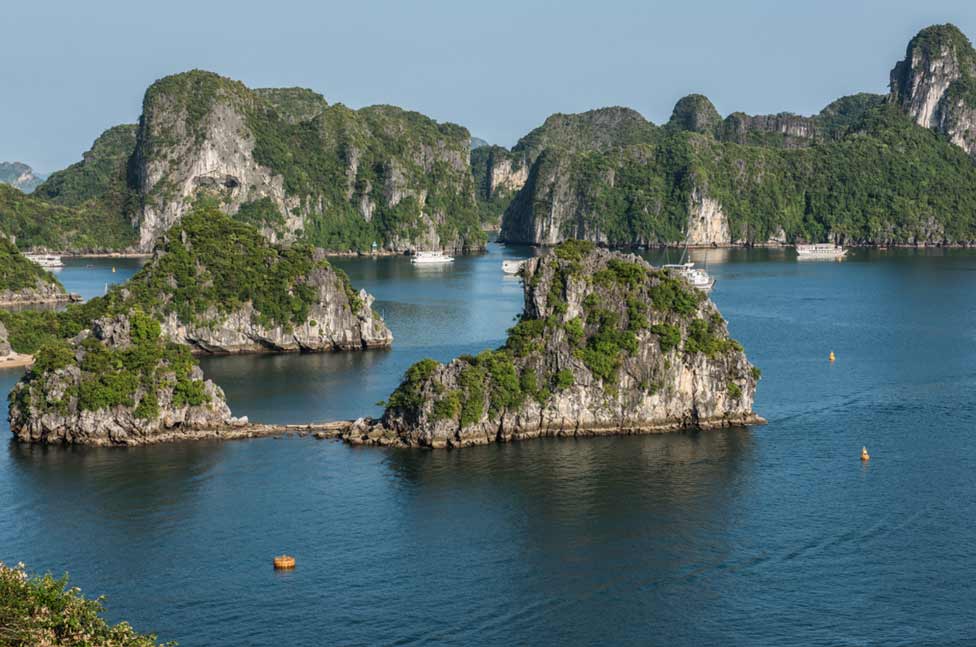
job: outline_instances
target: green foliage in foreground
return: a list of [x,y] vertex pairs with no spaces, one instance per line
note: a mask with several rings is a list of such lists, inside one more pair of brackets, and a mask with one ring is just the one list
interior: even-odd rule
[[[37,647],[45,645],[64,647],[155,647],[158,643],[155,635],[138,633],[125,622],[112,626],[100,616],[104,611],[103,598],[86,599],[78,588],[68,586],[67,576],[55,579],[52,575],[29,577],[22,566],[9,567],[0,562],[0,645],[7,647]],[[171,647],[176,643],[165,643]]]
[[53,275],[21,254],[9,240],[0,235],[0,292],[7,290],[18,290],[35,287],[39,281],[48,284],[61,284]]

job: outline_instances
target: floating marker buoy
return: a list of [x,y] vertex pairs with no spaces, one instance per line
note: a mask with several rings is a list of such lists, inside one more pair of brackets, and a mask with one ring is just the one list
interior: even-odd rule
[[112,269],[112,273],[116,273],[116,269],[113,265]]
[[295,558],[288,555],[282,555],[280,556],[275,556],[273,560],[274,568],[278,570],[287,570],[295,568]]
[[834,353],[832,350],[829,354],[829,360],[830,362],[834,362],[836,358]]
[[862,461],[866,461],[870,460],[870,456],[867,451],[866,447],[862,447],[860,458]]

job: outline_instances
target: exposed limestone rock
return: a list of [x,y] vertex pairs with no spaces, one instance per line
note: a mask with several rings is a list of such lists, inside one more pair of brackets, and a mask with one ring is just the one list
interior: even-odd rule
[[159,80],[146,92],[133,165],[143,203],[135,217],[139,227],[139,247],[147,251],[167,228],[178,222],[201,193],[216,197],[224,210],[258,226],[272,241],[303,239],[335,251],[368,250],[374,242],[387,251],[401,252],[422,249],[477,250],[486,240],[480,229],[469,163],[469,133],[458,125],[440,124],[421,115],[389,106],[371,106],[355,112],[340,104],[330,106],[319,94],[299,88],[251,90],[242,83],[197,70]]
[[[739,111],[728,116],[717,128],[717,135],[719,139],[740,144],[778,144],[785,148],[799,148],[812,145],[817,141],[819,135],[816,118],[801,116],[789,113],[750,116]],[[780,137],[779,142],[773,140]]]
[[89,308],[104,308],[106,314],[125,312],[136,305],[157,317],[167,338],[189,346],[200,353],[227,353],[356,350],[390,347],[394,337],[379,315],[372,310],[373,297],[364,291],[354,292],[345,274],[330,265],[322,251],[300,244],[285,246],[271,244],[252,228],[235,221],[214,208],[198,207],[162,236],[153,258],[128,283],[113,288],[106,297],[95,299]]
[[528,165],[522,159],[508,155],[502,155],[493,150],[489,160],[489,178],[488,195],[489,199],[499,191],[517,191],[523,186],[528,176]]
[[909,43],[904,60],[897,63],[891,73],[891,101],[900,106],[921,126],[934,129],[948,136],[951,141],[976,158],[976,52],[966,37],[953,25],[947,24],[925,28]]
[[379,422],[359,420],[341,433],[345,439],[355,443],[439,447],[457,447],[543,436],[648,433],[690,427],[706,428],[762,422],[751,410],[759,371],[749,364],[739,344],[729,338],[725,323],[712,302],[681,280],[651,266],[638,257],[605,251],[583,242],[571,241],[525,264],[525,311],[503,348],[443,364],[427,359],[410,368]]
[[732,239],[727,216],[723,211],[720,204],[715,200],[706,196],[699,187],[692,192],[690,199],[687,232],[687,244],[691,246],[721,246],[730,244]]
[[13,290],[9,289],[0,289],[0,305],[9,306],[36,304],[50,304],[76,302],[81,300],[79,295],[72,293],[67,293],[60,283],[50,283],[38,278],[34,287]]
[[204,430],[215,432],[235,424],[220,388],[205,379],[185,347],[166,342],[161,336],[158,322],[138,311],[129,314],[99,320],[72,340],[42,347],[33,366],[11,392],[9,415],[11,433],[20,441],[49,444],[130,445],[155,442],[159,436],[174,439]]
[[[139,248],[149,251],[157,239],[186,213],[200,190],[207,190],[220,195],[224,206],[231,213],[236,212],[245,201],[268,197],[281,214],[289,214],[298,204],[297,198],[289,200],[285,194],[283,178],[257,163],[253,155],[255,139],[246,121],[246,112],[254,107],[244,86],[230,81],[213,85],[215,95],[208,110],[194,123],[187,111],[206,107],[182,103],[164,89],[147,91],[140,126],[136,162],[140,193],[145,197],[139,220]],[[303,227],[301,218],[286,216],[284,231],[292,232]],[[158,150],[167,144],[164,155]],[[267,231],[273,240],[276,232]],[[190,132],[191,124],[197,131]]]

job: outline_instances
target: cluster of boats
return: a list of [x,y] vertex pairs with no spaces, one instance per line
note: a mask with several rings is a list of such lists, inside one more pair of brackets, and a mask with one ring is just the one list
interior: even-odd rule
[[[692,287],[707,293],[714,288],[716,281],[709,274],[705,268],[696,267],[694,262],[684,260],[687,256],[688,251],[687,246],[682,255],[682,262],[675,264],[666,264],[661,267],[685,279]],[[841,259],[848,253],[843,247],[833,244],[796,244],[797,260],[816,259]],[[454,262],[454,257],[446,255],[440,251],[417,251],[411,259],[412,263],[418,265],[430,265]],[[507,259],[502,262],[502,269],[505,274],[516,275],[520,272],[528,259]]]
[[62,268],[64,265],[61,256],[49,254],[33,254],[27,253],[25,257],[40,266],[49,269]]

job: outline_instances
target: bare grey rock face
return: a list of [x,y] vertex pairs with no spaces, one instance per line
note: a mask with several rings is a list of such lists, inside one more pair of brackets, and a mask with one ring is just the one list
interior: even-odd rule
[[[212,208],[194,209],[163,235],[152,259],[127,283],[115,289],[101,301],[113,312],[140,305],[160,321],[164,337],[190,347],[197,353],[226,354],[260,352],[316,352],[384,348],[392,345],[393,335],[372,306],[374,299],[364,290],[355,293],[345,274],[331,265],[322,251],[303,244],[275,245],[249,227]],[[231,284],[241,286],[237,290],[221,292],[216,286]]]
[[966,36],[953,25],[947,24],[925,28],[909,43],[904,60],[898,62],[891,72],[891,88],[889,100],[901,107],[920,125],[940,132],[972,156],[976,157],[976,65],[976,53]]
[[80,301],[80,297],[76,294],[66,292],[60,284],[47,282],[38,278],[35,287],[14,290],[10,289],[0,290],[0,305],[54,304]]
[[632,255],[614,253],[573,242],[527,263],[524,272],[526,306],[520,323],[511,331],[505,347],[473,357],[458,358],[445,365],[427,359],[411,368],[390,401],[381,421],[357,421],[342,433],[352,443],[440,447],[457,447],[543,436],[655,433],[688,427],[707,428],[763,422],[751,411],[759,372],[750,365],[740,345],[729,338],[726,325],[713,303],[684,282]]
[[38,353],[36,362],[10,394],[9,422],[12,434],[18,441],[48,444],[130,445],[158,442],[159,438],[177,439],[184,435],[192,436],[203,430],[216,433],[235,424],[222,390],[204,377],[186,350],[166,344],[160,336],[158,323],[140,313],[132,318],[124,315],[99,320],[65,345],[44,347]]
[[335,272],[317,268],[309,278],[309,283],[318,293],[318,301],[311,306],[308,317],[302,324],[289,327],[263,325],[251,303],[228,314],[221,314],[215,307],[202,314],[198,324],[181,322],[175,313],[169,313],[162,322],[163,332],[170,339],[190,346],[197,352],[209,354],[230,354],[272,352],[319,352],[361,350],[388,348],[393,343],[393,335],[382,319],[371,308],[374,298],[362,289],[358,294],[359,306],[353,309]]

